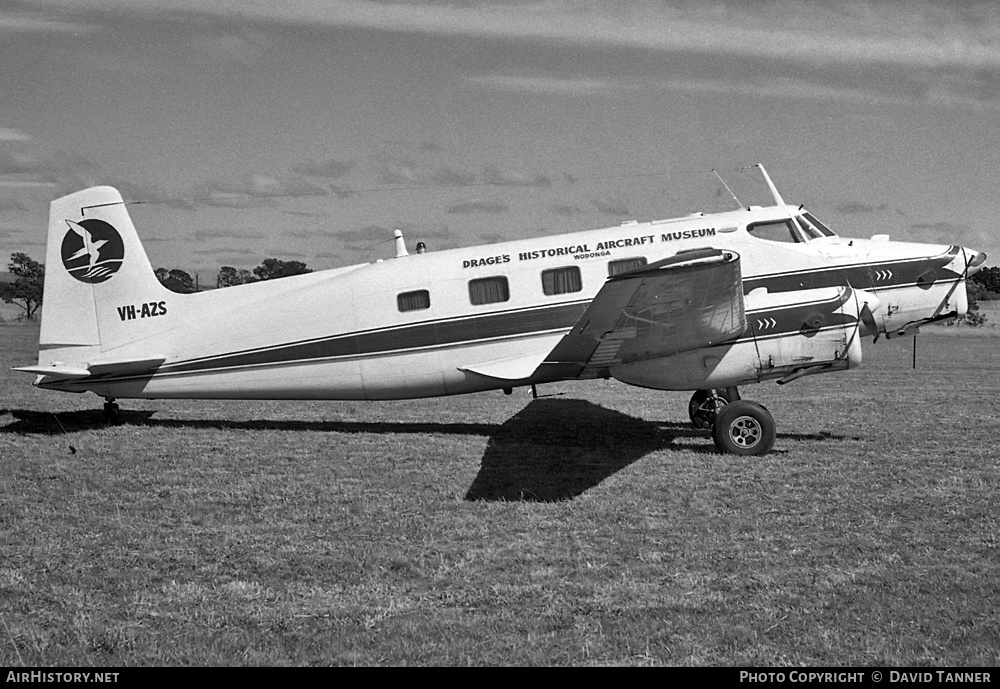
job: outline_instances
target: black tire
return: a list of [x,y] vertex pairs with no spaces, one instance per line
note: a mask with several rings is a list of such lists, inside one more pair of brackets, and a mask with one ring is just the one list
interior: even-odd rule
[[704,429],[712,428],[716,417],[720,409],[731,401],[727,390],[713,390],[696,390],[689,402],[689,417],[695,428]]
[[743,400],[738,400],[724,406],[716,416],[713,429],[713,435],[716,446],[722,452],[745,456],[760,456],[772,450],[776,435],[775,421],[769,411],[759,403]]

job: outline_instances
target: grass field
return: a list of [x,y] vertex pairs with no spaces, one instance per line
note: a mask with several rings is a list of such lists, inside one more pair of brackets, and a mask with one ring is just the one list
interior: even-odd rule
[[0,665],[606,665],[995,665],[1000,663],[1000,452],[1000,338],[921,334],[917,370],[911,370],[911,341],[866,343],[864,370],[744,388],[743,394],[770,407],[779,425],[775,451],[761,459],[717,455],[710,437],[686,424],[687,393],[660,393],[609,382],[544,386],[537,401],[526,391],[396,403],[122,402],[124,424],[107,428],[100,418],[100,398],[39,391],[8,367],[35,362],[36,328],[4,325],[0,358]]

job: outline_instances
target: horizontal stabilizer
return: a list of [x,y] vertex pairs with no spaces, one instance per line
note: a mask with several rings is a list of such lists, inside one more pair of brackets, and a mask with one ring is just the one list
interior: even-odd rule
[[58,364],[52,364],[54,365],[40,366],[13,367],[12,370],[29,373],[64,378],[83,378],[88,377],[92,374],[89,369],[85,368],[66,366]]
[[87,378],[93,376],[109,376],[134,375],[153,371],[165,362],[165,357],[154,358],[98,362],[81,367],[77,366],[69,366],[58,363],[51,365],[40,365],[14,368],[13,370],[60,378]]

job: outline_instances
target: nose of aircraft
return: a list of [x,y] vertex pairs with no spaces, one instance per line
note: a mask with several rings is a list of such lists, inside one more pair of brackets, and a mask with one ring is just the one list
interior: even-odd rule
[[967,248],[963,248],[963,252],[966,260],[966,276],[972,275],[979,271],[985,263],[987,256],[984,252],[975,251],[975,250]]

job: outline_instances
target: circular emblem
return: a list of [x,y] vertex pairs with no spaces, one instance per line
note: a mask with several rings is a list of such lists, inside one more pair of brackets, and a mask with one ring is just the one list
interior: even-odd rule
[[73,277],[85,283],[94,284],[106,281],[120,269],[124,256],[124,247],[122,239],[117,230],[109,223],[96,219],[85,219],[78,223],[70,220],[65,220],[69,228],[63,240],[61,250],[61,255],[64,266]]

